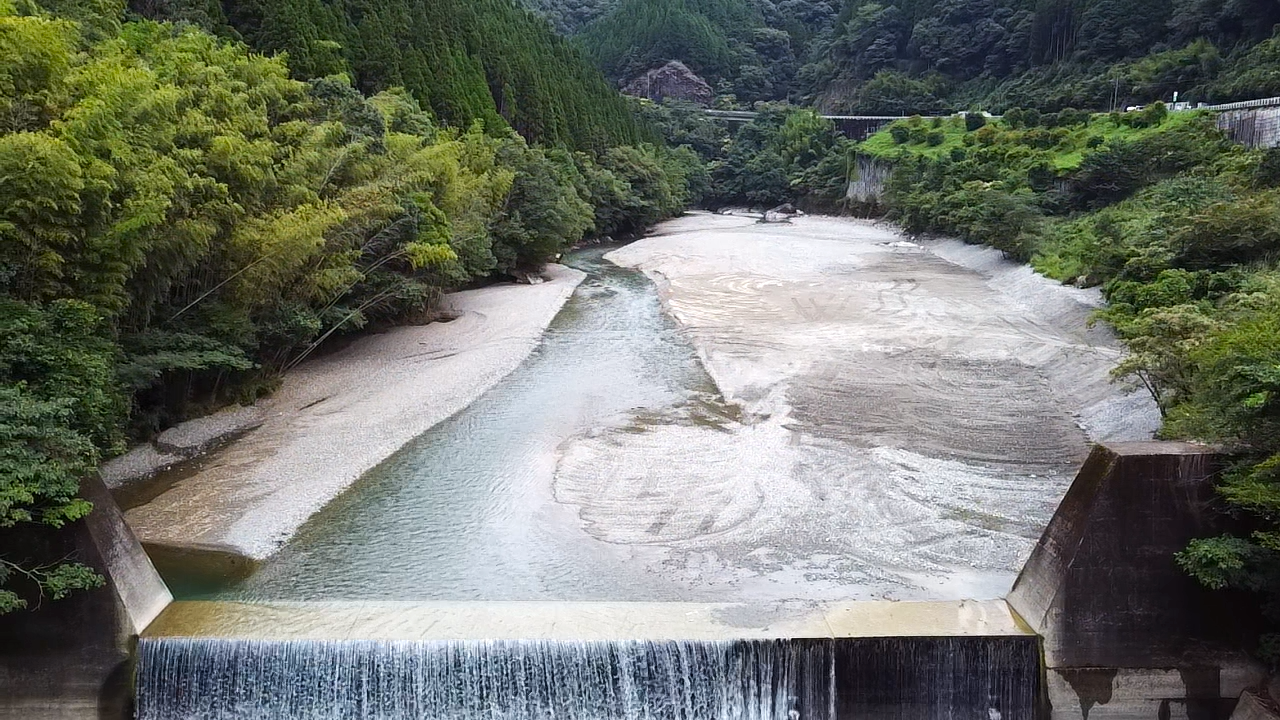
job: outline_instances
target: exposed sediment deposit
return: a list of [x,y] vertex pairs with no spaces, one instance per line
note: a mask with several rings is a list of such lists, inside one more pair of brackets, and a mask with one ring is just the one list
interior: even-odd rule
[[998,596],[1025,557],[1087,450],[1088,440],[1149,438],[1159,420],[1146,394],[1127,392],[1108,377],[1121,352],[1106,330],[1087,328],[1088,314],[1101,302],[1096,293],[1061,286],[1000,258],[997,252],[946,241],[915,245],[888,228],[847,220],[804,218],[788,225],[759,225],[743,217],[699,215],[668,223],[659,233],[610,254],[609,260],[644,270],[658,285],[666,307],[685,330],[722,394],[745,410],[742,418],[710,433],[688,423],[598,434],[567,443],[556,481],[557,498],[577,506],[589,532],[608,543],[669,545],[701,574],[714,565],[743,572],[746,584],[806,581],[815,592],[854,592],[861,597]]
[[128,521],[145,545],[162,555],[194,549],[223,557],[265,558],[312,515],[366,472],[413,438],[463,408],[518,366],[536,346],[545,328],[584,276],[581,272],[561,266],[549,266],[545,283],[537,285],[501,285],[452,294],[444,302],[459,316],[451,322],[393,329],[358,341],[339,352],[308,363],[290,373],[277,393],[261,404],[266,414],[261,426],[203,462],[154,499],[125,513]]
[[589,273],[527,362],[469,406],[404,447],[308,523],[248,580],[218,596],[244,600],[540,601],[553,600],[739,602],[954,599],[1003,597],[1094,439],[1147,438],[1159,420],[1149,398],[1109,381],[1121,348],[1104,328],[1088,328],[1086,319],[1102,301],[1096,292],[1063,287],[984,249],[949,242],[911,243],[891,229],[853,220],[802,218],[790,224],[756,224],[753,218],[697,214],[663,225],[656,234],[605,255],[599,247],[575,252],[565,260]]

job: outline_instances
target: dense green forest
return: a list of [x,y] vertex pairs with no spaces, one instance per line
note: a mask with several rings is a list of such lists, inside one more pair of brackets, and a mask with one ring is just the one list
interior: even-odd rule
[[1280,94],[1280,41],[1271,37],[1280,16],[1280,4],[1272,0],[1039,0],[621,0],[527,0],[569,34],[614,82],[622,83],[670,59],[682,60],[716,87],[723,106],[739,106],[762,100],[783,100],[837,112],[904,115],[980,109],[998,112],[1017,106],[1053,111],[1070,107],[1100,110],[1171,99],[1176,90],[1185,101],[1221,102]]
[[526,5],[551,23],[557,32],[566,36],[575,34],[586,25],[605,14],[617,5],[617,0],[526,0]]
[[1152,0],[1124,3],[1114,0],[1055,0],[1035,3],[988,0],[891,0],[847,4],[830,35],[819,42],[802,73],[805,96],[827,108],[893,115],[982,108],[999,112],[1018,105],[1052,112],[1069,107],[1103,110],[1170,98],[1176,90],[1187,101],[1227,101],[1280,94],[1276,65],[1280,40],[1272,39],[1272,29],[1280,17],[1280,5],[1272,0],[1221,2]]
[[[373,36],[385,50],[390,27],[321,11],[259,22],[243,34],[265,49],[290,51],[272,58],[249,50],[211,9],[195,23],[146,21],[107,1],[51,0],[48,7],[0,0],[0,535],[62,527],[91,511],[77,496],[80,479],[127,442],[221,404],[253,398],[331,337],[374,326],[428,319],[432,301],[449,289],[532,269],[585,237],[635,232],[686,207],[695,154],[631,142],[645,135],[622,100],[539,20],[507,3],[455,3],[403,4],[436,30],[417,39],[448,38],[452,51],[431,57],[427,47],[377,65]],[[0,556],[0,613],[100,581],[83,566],[54,559]],[[328,40],[299,26],[326,18],[353,40],[371,32],[367,46]],[[506,18],[517,19],[493,45],[511,56],[466,46]],[[252,12],[246,4],[227,16],[234,27]],[[285,3],[263,3],[260,12],[284,12]]]
[[651,125],[659,129],[670,146],[687,148],[698,155],[706,174],[706,185],[696,190],[702,206],[711,210],[729,207],[769,208],[790,202],[806,210],[837,213],[845,211],[844,197],[855,160],[856,144],[836,132],[834,125],[814,112],[781,103],[757,104],[758,117],[738,128],[709,118],[693,104],[670,102],[661,105],[642,101],[638,109]]
[[201,0],[136,0],[132,7],[143,16],[159,20],[187,20],[234,39],[243,39],[254,50],[268,54],[287,52],[292,76],[303,79],[345,73],[368,96],[392,87],[404,87],[444,123],[463,128],[478,120],[490,127],[505,121],[532,142],[591,150],[644,139],[621,97],[582,59],[574,48],[550,31],[545,22],[515,4],[513,0],[271,0],[229,0],[220,4]]

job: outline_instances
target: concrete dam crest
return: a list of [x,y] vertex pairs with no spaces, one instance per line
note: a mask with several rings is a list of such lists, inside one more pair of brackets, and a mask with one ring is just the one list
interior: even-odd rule
[[[921,603],[873,602],[762,607],[681,603],[313,603],[277,605],[177,602],[145,633],[139,645],[138,714],[140,720],[307,717],[333,716],[393,718],[668,718],[672,720],[873,717],[1033,717],[1040,697],[1039,641],[1000,600]],[[173,682],[182,681],[184,690],[175,694]]]

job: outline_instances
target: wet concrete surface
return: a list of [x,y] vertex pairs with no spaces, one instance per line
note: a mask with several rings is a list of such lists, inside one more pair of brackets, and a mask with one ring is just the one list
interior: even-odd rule
[[269,640],[492,640],[501,639],[582,641],[635,640],[726,640],[783,638],[926,637],[978,637],[1031,635],[1003,601],[957,601],[925,602],[782,603],[758,605],[653,602],[280,602],[258,603],[191,601],[173,603],[143,636],[147,638],[178,637],[197,638],[224,637]]
[[1049,518],[1093,439],[1142,439],[1159,423],[1148,400],[1110,383],[1108,373],[1120,355],[1113,337],[1085,323],[1100,301],[1094,293],[1061,287],[982,250],[951,244],[914,244],[887,228],[850,220],[803,218],[790,225],[759,225],[749,218],[697,214],[664,225],[652,236],[610,253],[582,251],[565,260],[589,274],[527,362],[479,399],[398,452],[313,518],[252,576],[231,588],[187,594],[245,600],[543,601],[548,600],[747,602],[994,598],[1003,596]]

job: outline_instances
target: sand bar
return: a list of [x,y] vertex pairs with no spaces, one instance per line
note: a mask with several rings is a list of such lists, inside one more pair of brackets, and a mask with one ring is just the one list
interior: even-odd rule
[[579,271],[553,264],[546,269],[546,282],[536,285],[499,285],[447,295],[444,304],[460,316],[451,322],[398,328],[360,340],[334,354],[307,363],[288,374],[278,392],[259,404],[267,415],[262,425],[227,447],[204,458],[201,464],[152,501],[127,511],[126,519],[149,550],[160,556],[192,552],[257,561],[269,556],[316,512],[404,444],[466,406],[516,368],[537,345],[547,326],[585,276]]
[[710,577],[735,576],[734,592],[749,598],[791,596],[802,586],[806,597],[914,600],[1003,596],[1090,447],[1090,440],[1148,440],[1160,421],[1149,395],[1112,383],[1109,373],[1124,351],[1106,327],[1087,323],[1103,300],[1097,291],[1063,286],[986,248],[945,240],[913,242],[890,226],[842,218],[802,217],[789,224],[758,224],[754,218],[703,213],[665,223],[653,234],[605,257],[647,274],[723,396],[742,411],[741,421],[722,422],[717,433],[690,423],[652,424],[583,436],[563,445],[555,482],[556,499],[575,507],[593,537],[620,546],[664,545],[679,555],[665,570],[697,587]]

